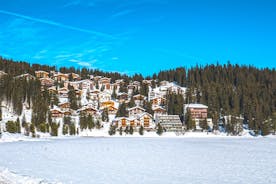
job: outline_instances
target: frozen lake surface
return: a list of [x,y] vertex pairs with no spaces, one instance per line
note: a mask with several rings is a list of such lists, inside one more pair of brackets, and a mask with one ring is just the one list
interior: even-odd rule
[[152,184],[169,183],[177,184],[190,183],[252,183],[256,184],[271,183],[276,184],[276,138],[201,138],[74,138],[67,139],[33,142],[22,142],[4,143],[0,144],[0,170],[5,168],[22,176],[31,176],[37,178],[43,178],[50,182],[56,182],[80,184],[91,183],[99,184],[100,183],[148,183]]

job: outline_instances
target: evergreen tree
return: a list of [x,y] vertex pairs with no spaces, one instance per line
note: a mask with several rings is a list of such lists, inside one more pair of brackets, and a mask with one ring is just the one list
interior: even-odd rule
[[132,126],[130,126],[129,131],[130,134],[133,135],[134,130]]
[[31,134],[32,132],[32,137],[35,137],[36,136],[35,131],[35,125],[32,123],[31,122],[30,129]]
[[163,133],[163,128],[159,122],[157,125],[157,132],[156,132],[160,137]]
[[275,136],[276,132],[276,113],[275,111],[272,115],[272,127],[273,133]]
[[271,125],[269,121],[266,121],[262,123],[261,130],[261,134],[262,136],[266,136],[270,134],[272,129],[271,130]]
[[21,133],[21,127],[19,117],[18,117],[16,121],[16,127],[17,133]]
[[62,134],[65,135],[67,135],[69,131],[69,129],[68,124],[63,124]]
[[235,134],[234,132],[235,135],[240,135],[243,131],[243,120],[239,119],[236,117],[235,130],[234,129]]
[[123,130],[121,126],[119,129],[119,134],[122,135]]
[[38,130],[44,133],[47,132],[49,131],[47,130],[48,128],[46,124],[47,123],[40,123]]
[[[2,121],[2,109],[0,105],[0,121]],[[1,106],[1,102],[0,100],[0,104]]]
[[140,135],[144,135],[144,127],[141,125],[139,128],[139,133]]
[[147,101],[144,101],[143,103],[143,107],[146,111],[147,112],[152,115],[154,114],[154,111],[152,109],[152,103]]
[[103,91],[105,90],[105,86],[103,85],[102,85],[100,90]]
[[128,92],[128,91],[126,83],[122,83],[124,84],[120,84],[119,91],[120,93],[124,93],[122,92],[126,93]]
[[71,122],[71,117],[69,116],[65,116],[63,119],[63,123],[69,125],[73,122]]
[[10,133],[17,133],[17,128],[16,123],[12,121],[8,121],[6,124],[6,131]]
[[69,134],[71,135],[75,135],[76,133],[76,128],[74,123],[71,123],[69,126]]
[[116,114],[116,117],[126,117],[128,114],[126,108],[126,104],[123,102],[124,103],[120,104],[118,110]]
[[108,132],[110,136],[117,134],[116,133],[116,127],[111,125],[109,128],[109,131]]
[[114,86],[113,91],[111,97],[113,100],[117,98],[116,89]]
[[104,108],[103,112],[102,113],[102,121],[106,122],[110,121],[109,120],[108,108]]
[[148,96],[149,88],[147,84],[143,83],[142,82],[140,89],[140,94],[146,96]]
[[213,131],[216,130],[218,130],[218,126],[219,118],[218,113],[214,113],[215,114],[212,114],[213,127]]
[[175,115],[182,115],[183,113],[183,109],[184,99],[182,95],[178,94],[173,94],[174,93],[170,94],[167,94],[167,98],[168,114]]
[[199,125],[202,129],[204,131],[208,130],[208,128],[207,119],[202,120],[200,121],[200,125]]
[[[84,114],[80,114],[79,120],[80,128],[81,130],[86,129],[87,129],[88,125],[88,123],[87,119],[88,119]],[[92,117],[91,118],[92,120]]]
[[54,122],[55,123],[53,123],[49,126],[51,126],[51,136],[58,136],[58,129],[60,125],[58,122],[58,124]]
[[52,115],[50,111],[48,111],[48,116],[47,117],[49,126],[51,123],[52,125]]
[[68,93],[68,97],[70,104],[70,108],[74,110],[77,110],[78,108],[78,102],[75,91],[73,86],[69,85],[68,88],[69,92]]
[[128,134],[130,130],[130,129],[129,125],[127,125],[124,131],[127,135]]
[[99,129],[101,128],[101,124],[99,120],[96,120],[96,128]]
[[185,116],[185,122],[188,130],[195,130],[196,128],[195,122],[192,118],[190,110],[189,112],[188,110]]
[[95,127],[94,118],[89,114],[87,118],[87,123],[89,130],[93,129]]
[[128,108],[131,108],[135,106],[136,105],[133,97],[131,97],[130,101],[128,103]]

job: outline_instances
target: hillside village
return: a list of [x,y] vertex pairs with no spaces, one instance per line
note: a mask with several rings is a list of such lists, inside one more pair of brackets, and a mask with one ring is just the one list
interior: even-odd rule
[[[89,79],[82,79],[77,73],[63,73],[54,71],[48,72],[40,70],[35,72],[35,76],[26,73],[13,78],[28,80],[39,80],[41,84],[41,91],[46,91],[50,94],[52,103],[49,107],[49,111],[50,121],[58,125],[58,131],[55,135],[62,134],[76,134],[87,129],[109,127],[109,134],[111,135],[124,132],[132,134],[137,131],[142,135],[143,131],[152,132],[157,132],[161,135],[164,132],[173,132],[177,135],[184,134],[189,126],[194,126],[194,130],[200,131],[213,129],[212,119],[207,117],[207,106],[200,104],[179,104],[183,110],[184,114],[172,114],[168,115],[168,94],[173,94],[178,95],[185,100],[187,88],[180,86],[173,82],[165,81],[160,81],[158,86],[156,85],[157,81],[152,80],[132,81],[126,83],[123,79],[119,79],[112,82],[110,77],[89,75]],[[31,122],[31,110],[27,103],[23,103],[23,111],[20,117],[19,122],[23,127],[22,122]],[[9,113],[2,113],[3,119],[10,120],[4,116],[9,116]],[[1,71],[0,76],[8,75],[5,72]],[[189,121],[194,125],[189,125]],[[189,115],[190,120],[186,119]],[[6,130],[6,127],[1,128]]]
[[116,72],[104,72],[97,69],[56,67],[52,66],[11,61],[0,57],[0,132],[18,133],[35,136],[43,136],[44,133],[52,136],[69,135],[85,135],[90,136],[138,134],[162,135],[164,133],[172,135],[181,135],[193,132],[203,132],[215,134],[234,135],[243,135],[249,133],[253,136],[275,134],[276,130],[275,93],[275,70],[259,69],[252,67],[227,64],[228,65],[208,65],[204,67],[198,66],[188,69],[182,67],[174,69],[161,71],[150,76],[144,76],[137,74],[130,76]]

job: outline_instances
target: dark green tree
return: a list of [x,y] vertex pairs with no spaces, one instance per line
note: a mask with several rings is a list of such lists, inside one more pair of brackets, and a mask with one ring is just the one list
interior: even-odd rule
[[71,123],[69,126],[69,134],[71,135],[75,135],[76,133],[76,128],[74,123]]
[[69,127],[67,123],[66,125],[64,122],[62,129],[62,133],[63,135],[67,135],[69,131]]
[[17,133],[17,128],[16,123],[12,121],[8,121],[7,123],[6,121],[6,131],[10,133]]
[[133,97],[131,97],[130,101],[128,103],[128,107],[131,108],[135,106],[136,105]]
[[117,134],[116,133],[116,127],[111,125],[109,128],[109,131],[108,132],[110,136]]
[[104,108],[103,112],[102,113],[102,121],[106,122],[110,121],[109,120],[108,108]]
[[94,117],[93,119],[92,115],[89,114],[87,118],[88,129],[90,130],[94,128],[95,126]]
[[144,127],[141,125],[139,128],[139,133],[140,135],[144,135]]
[[157,132],[156,132],[160,137],[163,133],[163,128],[159,122],[157,125]]
[[120,104],[118,110],[116,114],[116,117],[124,117],[128,116],[128,113],[126,109],[126,104],[123,102],[124,103]]
[[19,117],[18,117],[16,121],[16,127],[17,133],[21,133],[21,127]]
[[132,126],[131,125],[129,128],[129,132],[132,136],[134,132],[134,130]]
[[68,97],[70,104],[70,108],[74,110],[77,110],[78,108],[78,102],[75,91],[73,86],[69,85],[68,88],[69,92],[68,93]]
[[119,134],[122,135],[123,130],[121,126],[119,129]]

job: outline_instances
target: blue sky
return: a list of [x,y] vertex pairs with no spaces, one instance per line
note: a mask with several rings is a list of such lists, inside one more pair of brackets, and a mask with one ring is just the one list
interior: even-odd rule
[[57,66],[70,66],[96,68],[107,71],[116,71],[128,74],[139,73],[146,75],[162,70],[181,66],[188,67],[198,64],[202,65],[214,63],[225,63],[229,61],[234,64],[240,64],[253,65],[261,68],[265,67],[276,68],[276,2],[265,0],[254,1],[244,0],[226,0],[222,1],[214,0],[111,0],[0,0],[0,55],[7,58]]

